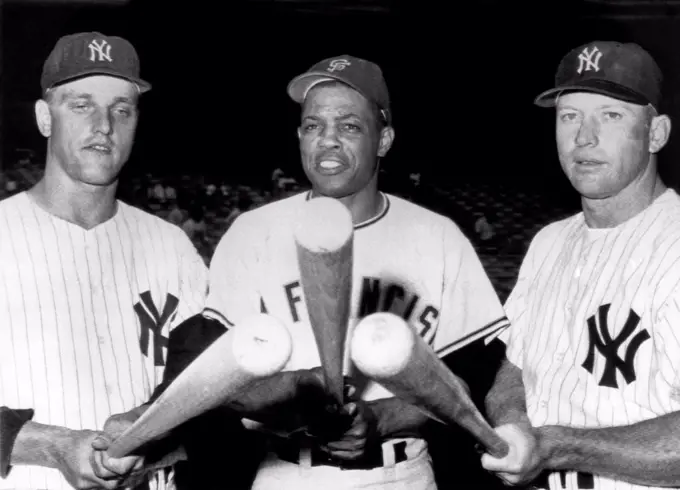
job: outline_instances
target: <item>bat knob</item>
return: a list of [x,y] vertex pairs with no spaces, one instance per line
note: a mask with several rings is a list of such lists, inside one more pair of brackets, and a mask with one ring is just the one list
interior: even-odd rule
[[414,345],[413,333],[410,326],[400,317],[395,314],[387,312],[380,312],[366,316],[355,327],[351,341],[350,348],[351,359],[357,367],[366,375],[373,378],[381,378],[393,376],[402,370],[409,361]]
[[260,313],[246,318],[240,322],[233,332],[233,341],[232,348],[237,361],[246,370],[256,376],[261,377],[269,376],[281,371],[290,358],[292,351],[292,340],[289,332],[284,324],[269,314]]

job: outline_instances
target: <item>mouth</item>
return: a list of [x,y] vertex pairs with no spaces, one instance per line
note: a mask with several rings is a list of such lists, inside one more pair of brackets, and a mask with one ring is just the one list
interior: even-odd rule
[[316,162],[316,168],[317,172],[323,175],[336,175],[344,171],[348,166],[342,161],[338,159],[322,159]]
[[112,146],[107,144],[91,144],[93,145],[89,145],[84,148],[86,150],[108,155],[112,153]]
[[573,161],[577,165],[581,167],[591,168],[603,165],[607,163],[599,160],[583,159],[577,159]]

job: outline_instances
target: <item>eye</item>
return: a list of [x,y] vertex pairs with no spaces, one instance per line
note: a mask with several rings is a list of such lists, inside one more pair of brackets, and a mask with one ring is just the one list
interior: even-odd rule
[[132,115],[132,110],[128,108],[124,107],[119,107],[114,110],[116,114],[120,115],[124,117],[128,117]]
[[607,111],[604,113],[605,119],[614,121],[618,121],[622,119],[623,118],[623,114],[619,112],[613,111]]
[[577,117],[577,113],[573,112],[563,112],[559,114],[559,120],[566,123],[575,121]]
[[316,130],[319,126],[318,124],[314,123],[305,123],[302,127],[303,131],[308,132],[310,132]]
[[86,102],[76,102],[71,105],[71,108],[77,112],[83,112],[87,110],[90,106],[90,104]]
[[351,123],[346,123],[344,124],[343,125],[343,129],[350,132],[359,132],[361,131],[361,127],[355,124]]

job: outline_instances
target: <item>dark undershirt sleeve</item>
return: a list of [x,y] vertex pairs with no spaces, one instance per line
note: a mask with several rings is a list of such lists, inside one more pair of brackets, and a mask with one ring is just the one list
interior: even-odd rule
[[3,406],[0,409],[0,478],[6,478],[11,470],[10,462],[13,449],[16,438],[19,432],[25,423],[32,419],[34,415],[34,409],[13,409]]

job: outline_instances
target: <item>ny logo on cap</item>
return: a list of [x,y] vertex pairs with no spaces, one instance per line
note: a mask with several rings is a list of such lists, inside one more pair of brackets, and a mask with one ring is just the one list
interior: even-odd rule
[[580,74],[584,71],[588,71],[593,70],[597,72],[600,70],[599,65],[600,58],[602,57],[602,52],[596,47],[598,46],[594,46],[590,52],[586,46],[578,56],[579,62],[579,66],[576,72]]
[[351,64],[348,60],[344,59],[336,59],[331,61],[330,60],[329,66],[326,70],[330,72],[345,70],[345,67],[352,65]]
[[96,40],[92,40],[88,46],[90,53],[90,61],[94,62],[99,60],[99,62],[104,61],[112,62],[112,59],[110,55],[111,46],[106,40],[102,40],[99,44]]

